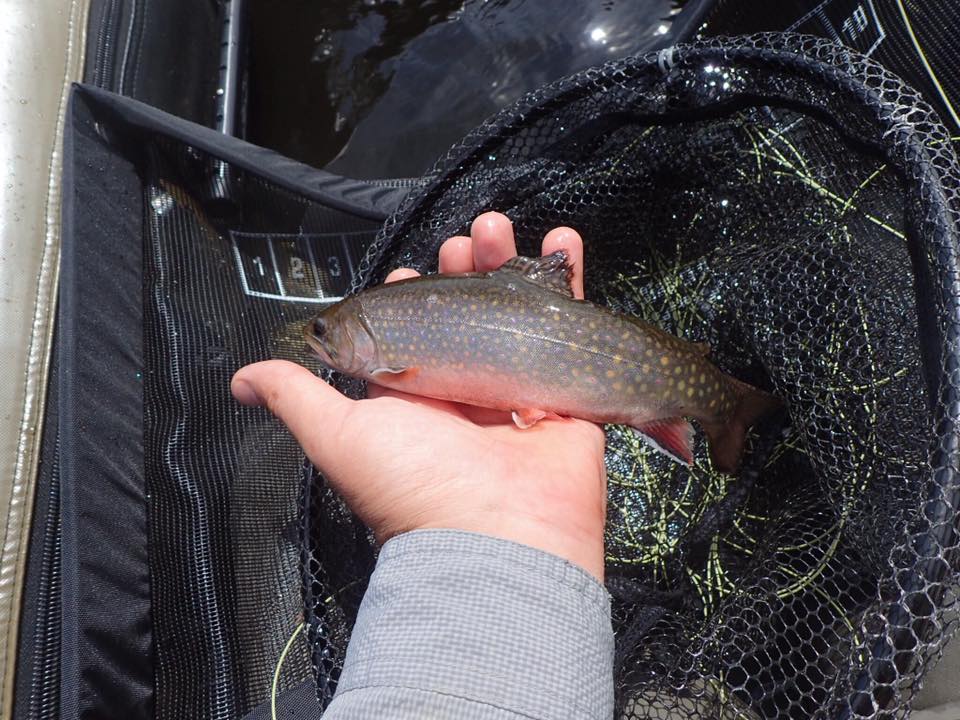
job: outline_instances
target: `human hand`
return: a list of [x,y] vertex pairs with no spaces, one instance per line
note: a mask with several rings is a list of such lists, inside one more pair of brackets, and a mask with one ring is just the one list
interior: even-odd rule
[[[236,373],[231,384],[234,397],[244,405],[264,405],[287,425],[308,456],[357,515],[372,528],[379,542],[413,529],[450,528],[466,530],[518,542],[558,555],[580,566],[602,581],[604,564],[603,535],[606,510],[606,478],[604,466],[604,433],[598,425],[580,420],[546,420],[521,431],[508,413],[416,396],[374,385],[368,386],[368,399],[351,401],[301,365],[275,359],[247,366]],[[438,251],[441,274],[492,270],[517,253],[512,227],[505,215],[489,212],[475,219],[469,236],[450,237]],[[546,235],[541,246],[544,256],[565,248],[572,264],[574,295],[583,298],[583,249],[580,235],[568,228],[556,228]],[[387,278],[387,282],[417,275],[412,269],[396,269]]]

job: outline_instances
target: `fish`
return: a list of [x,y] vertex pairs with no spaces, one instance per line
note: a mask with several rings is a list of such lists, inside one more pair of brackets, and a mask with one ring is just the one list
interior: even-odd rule
[[526,429],[545,419],[578,418],[598,423],[628,425],[659,450],[686,466],[693,463],[694,430],[690,420],[697,420],[706,435],[714,468],[731,473],[738,467],[746,433],[755,422],[781,405],[779,399],[726,374],[709,361],[709,345],[687,341],[639,318],[573,296],[569,256],[562,250],[539,258],[515,256],[492,272],[424,275],[369,288],[329,306],[308,322],[303,333],[307,343],[325,365],[346,375],[412,394],[510,412],[517,426]]

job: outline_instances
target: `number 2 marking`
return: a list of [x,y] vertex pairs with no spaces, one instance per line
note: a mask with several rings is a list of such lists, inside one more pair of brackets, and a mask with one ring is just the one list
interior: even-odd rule
[[291,276],[295,279],[302,279],[305,277],[304,268],[304,261],[299,257],[293,255],[290,259],[291,271]]

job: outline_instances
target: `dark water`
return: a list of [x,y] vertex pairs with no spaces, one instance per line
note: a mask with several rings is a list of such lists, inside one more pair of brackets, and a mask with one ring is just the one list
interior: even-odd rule
[[678,3],[672,0],[251,0],[250,75],[247,138],[316,166],[361,178],[417,176],[423,173],[441,153],[488,116],[541,84],[607,60],[659,47],[669,38]]

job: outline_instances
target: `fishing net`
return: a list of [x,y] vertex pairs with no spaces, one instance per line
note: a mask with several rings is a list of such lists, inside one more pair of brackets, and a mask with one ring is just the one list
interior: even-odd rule
[[[687,340],[710,343],[712,360],[725,371],[781,397],[787,410],[752,431],[740,473],[715,472],[698,434],[695,465],[686,469],[654,453],[622,427],[608,427],[607,569],[617,641],[615,674],[620,717],[905,717],[921,679],[957,626],[959,488],[957,426],[960,409],[960,280],[957,262],[958,167],[949,136],[919,95],[873,62],[839,45],[802,36],[762,35],[713,40],[607,64],[539,90],[471,133],[438,164],[433,182],[415,190],[385,225],[360,266],[354,290],[375,284],[400,264],[432,273],[442,239],[465,231],[478,213],[497,208],[512,217],[521,254],[537,254],[541,236],[554,225],[572,225],[585,237],[587,298],[654,322]],[[375,552],[370,537],[319,477],[303,482],[303,559],[307,631],[321,700],[329,701]],[[346,393],[363,392],[356,384],[337,380]]]

